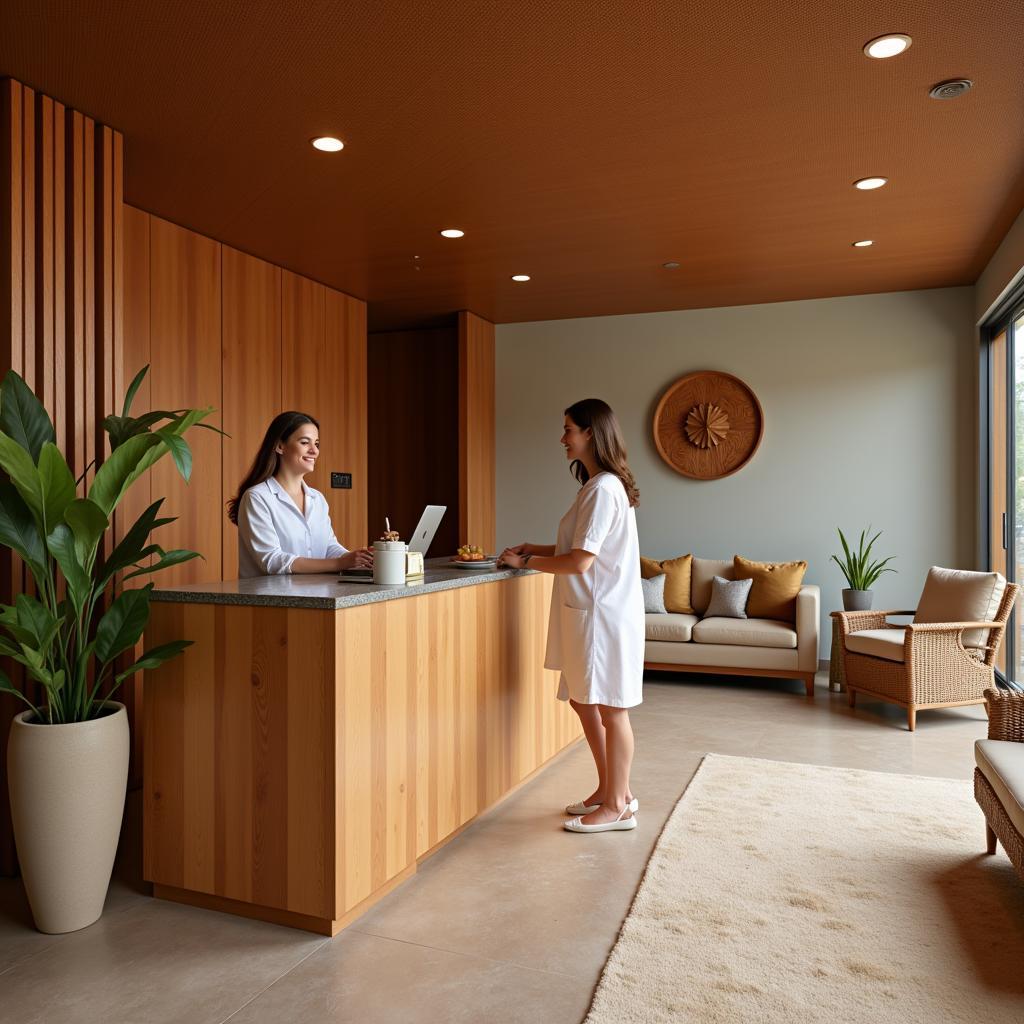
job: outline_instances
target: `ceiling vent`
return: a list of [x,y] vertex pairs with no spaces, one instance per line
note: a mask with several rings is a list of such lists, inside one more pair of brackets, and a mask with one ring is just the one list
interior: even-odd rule
[[973,86],[973,82],[970,79],[952,79],[941,82],[932,87],[929,92],[929,96],[934,99],[938,99],[942,100],[956,98],[968,92]]

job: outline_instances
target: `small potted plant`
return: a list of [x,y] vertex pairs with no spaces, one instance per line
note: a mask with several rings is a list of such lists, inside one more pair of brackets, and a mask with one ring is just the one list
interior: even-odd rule
[[861,533],[857,551],[853,552],[841,529],[838,530],[845,556],[842,560],[836,555],[832,555],[832,559],[839,566],[845,577],[849,586],[842,591],[844,611],[865,611],[871,608],[873,599],[872,588],[883,573],[897,571],[886,566],[895,556],[873,561],[871,555],[874,544],[881,535],[881,530],[869,539],[866,539],[871,527]]
[[100,917],[109,883],[123,814],[128,766],[129,732],[125,706],[110,699],[124,680],[139,671],[154,668],[180,653],[191,641],[175,640],[133,656],[149,618],[151,583],[136,589],[125,582],[199,557],[195,551],[165,549],[149,542],[150,532],[174,520],[158,517],[163,498],[153,503],[117,541],[106,540],[114,512],[131,484],[168,452],[187,482],[193,459],[184,435],[214,410],[155,411],[133,419],[130,404],[149,367],[145,367],[129,386],[121,416],[109,415],[102,424],[110,439],[110,452],[88,480],[90,465],[77,481],[59,448],[50,416],[19,375],[9,371],[0,388],[0,543],[20,558],[30,583],[11,606],[0,605],[0,655],[19,666],[26,682],[24,692],[0,669],[0,688],[29,706],[12,721],[7,764],[14,833],[25,887],[38,929],[58,934],[83,928]]

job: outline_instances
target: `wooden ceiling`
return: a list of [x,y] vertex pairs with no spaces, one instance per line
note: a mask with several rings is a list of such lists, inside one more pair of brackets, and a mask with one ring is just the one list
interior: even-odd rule
[[[0,11],[0,75],[10,75],[121,130],[126,136],[126,200],[136,205],[369,301],[373,329],[429,324],[463,307],[498,322],[701,307],[973,283],[1024,202],[1024,6],[1017,0],[973,0],[962,5],[892,0],[713,0],[379,0],[338,3],[273,0],[5,0]],[[862,55],[864,42],[888,31],[909,33],[914,45],[900,57],[878,62]],[[973,78],[976,88],[956,101],[931,101],[927,90],[939,80]],[[318,154],[308,140],[320,134],[338,135],[347,147],[339,154]],[[850,183],[866,175],[888,175],[890,184],[877,192],[858,192]],[[467,232],[455,242],[437,235],[451,225]],[[875,239],[870,249],[850,248],[861,238]],[[514,272],[532,275],[525,285],[510,281]]]

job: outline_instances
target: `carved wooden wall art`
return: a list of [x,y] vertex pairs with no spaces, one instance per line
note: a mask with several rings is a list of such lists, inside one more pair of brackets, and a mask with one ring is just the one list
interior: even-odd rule
[[708,480],[721,478],[736,472],[749,462],[759,446],[763,433],[763,411],[754,393],[744,382],[729,374],[713,371],[701,371],[682,377],[669,387],[660,400],[654,414],[653,435],[658,452],[668,465],[681,474],[694,479]]

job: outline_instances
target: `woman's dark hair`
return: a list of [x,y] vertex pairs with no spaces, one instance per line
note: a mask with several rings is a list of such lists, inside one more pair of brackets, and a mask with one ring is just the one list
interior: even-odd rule
[[[577,402],[565,409],[565,413],[579,429],[591,429],[595,460],[600,469],[618,477],[625,488],[630,507],[636,507],[639,503],[639,493],[634,476],[628,466],[626,449],[619,424],[611,408],[603,400],[591,398]],[[573,460],[569,468],[581,485],[589,481],[589,474],[585,465],[580,460]]]
[[287,442],[298,429],[309,422],[319,430],[319,422],[308,414],[296,411],[287,411],[277,415],[270,423],[248,473],[239,485],[237,492],[227,503],[228,519],[237,526],[239,504],[246,491],[273,476],[277,471],[279,459],[276,449],[278,444]]

